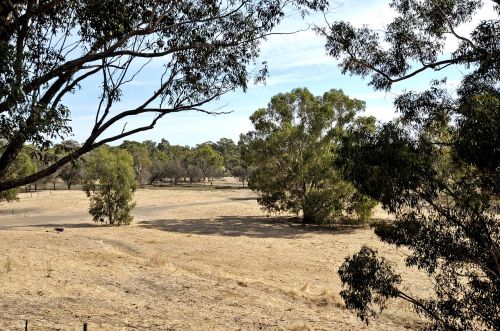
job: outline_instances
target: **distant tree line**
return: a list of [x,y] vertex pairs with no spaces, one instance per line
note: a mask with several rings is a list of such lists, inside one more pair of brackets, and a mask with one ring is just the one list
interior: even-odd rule
[[[141,142],[126,140],[121,145],[114,147],[105,147],[114,150],[125,150],[133,160],[132,166],[136,181],[142,189],[147,185],[176,185],[180,182],[189,183],[204,182],[212,184],[214,179],[233,175],[244,183],[249,178],[242,166],[240,158],[240,148],[232,139],[222,138],[216,142],[206,142],[193,147],[170,144],[167,140],[163,139],[158,143],[150,140]],[[89,162],[98,152],[93,151],[64,166],[49,176],[27,185],[23,188],[10,190],[0,193],[0,200],[11,200],[16,198],[16,193],[20,190],[31,191],[40,189],[41,187],[55,190],[57,182],[63,182],[68,190],[75,184],[83,184],[89,177]],[[68,140],[57,144],[53,147],[42,153],[33,146],[27,144],[16,159],[13,176],[25,176],[40,170],[46,165],[81,147],[77,141]],[[2,149],[0,142],[0,154]]]

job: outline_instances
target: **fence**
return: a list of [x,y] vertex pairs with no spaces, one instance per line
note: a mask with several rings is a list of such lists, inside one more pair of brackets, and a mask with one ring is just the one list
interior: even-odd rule
[[[84,321],[83,327],[83,331],[88,331],[88,324],[85,322]],[[28,331],[28,320],[25,320],[25,329],[23,330]]]

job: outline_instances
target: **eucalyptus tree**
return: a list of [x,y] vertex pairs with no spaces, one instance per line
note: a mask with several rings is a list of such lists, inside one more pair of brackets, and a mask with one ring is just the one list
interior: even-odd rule
[[238,166],[239,162],[239,152],[237,144],[231,139],[227,138],[220,138],[217,142],[213,143],[213,142],[207,143],[224,158],[224,172],[227,174],[231,174],[234,168]]
[[[82,163],[82,160],[79,158],[65,164],[55,172],[65,183],[69,191],[72,185],[82,180],[85,170]],[[80,148],[81,146],[79,143],[73,140],[65,140],[60,143],[56,144],[54,148],[55,157],[59,159],[60,158],[72,153]]]
[[187,157],[187,164],[195,166],[200,170],[201,174],[201,178],[204,180],[208,179],[212,185],[214,177],[222,176],[222,173],[224,162],[222,155],[212,148],[209,144],[205,143],[196,146]]
[[134,162],[134,171],[138,182],[141,188],[144,188],[146,184],[149,180],[151,176],[151,169],[153,162],[150,157],[148,147],[143,143],[126,140],[121,144],[121,148],[125,149],[132,155]]
[[[346,73],[370,77],[370,85],[379,90],[389,90],[395,83],[418,76],[425,71],[438,71],[452,65],[463,70],[463,76],[457,91],[449,91],[444,80],[432,82],[426,92],[406,92],[396,99],[395,108],[400,112],[400,118],[371,132],[362,129],[352,130],[353,139],[346,141],[340,152],[344,173],[360,191],[380,201],[385,208],[395,215],[395,221],[375,224],[375,233],[386,243],[407,248],[410,253],[406,260],[407,266],[422,269],[433,279],[434,291],[432,295],[419,297],[408,292],[400,285],[402,279],[376,251],[368,247],[346,260],[339,273],[345,289],[341,292],[348,308],[354,309],[364,321],[377,314],[376,307],[384,308],[386,300],[392,298],[408,301],[418,313],[430,318],[430,328],[463,330],[470,329],[500,329],[500,226],[498,213],[500,197],[500,51],[500,2],[473,0],[393,0],[390,5],[398,14],[385,29],[373,31],[366,27],[356,28],[346,22],[337,22],[317,31],[325,35],[327,52],[341,61],[340,67]],[[459,34],[458,26],[471,21],[484,3],[492,6],[491,19],[481,19],[469,34]],[[448,53],[446,42],[457,47]]]
[[89,212],[92,216],[94,221],[98,223],[108,223],[111,225],[116,225],[129,224],[133,219],[130,211],[136,206],[132,201],[134,191],[137,189],[137,183],[134,172],[134,164],[133,157],[124,149],[112,149],[107,146],[102,146],[93,152],[86,160],[87,176],[85,180],[84,189],[87,195],[90,199],[90,205]]
[[[29,154],[24,151],[19,153],[13,163],[13,170],[9,172],[9,178],[14,179],[30,175],[36,171],[36,166]],[[0,192],[0,201],[12,201],[18,199],[18,190],[16,187],[11,189]]]
[[365,109],[365,102],[350,98],[340,90],[330,90],[318,98],[307,90],[299,88],[287,93],[277,95],[272,98],[267,108],[257,110],[250,118],[256,129],[241,137],[242,158],[248,167],[253,166],[248,182],[250,188],[259,192],[258,202],[267,210],[273,212],[289,211],[297,214],[302,213],[304,223],[326,223],[351,219],[364,220],[370,216],[374,202],[357,192],[351,183],[344,180],[332,165],[337,156],[336,150],[341,139],[349,127],[366,124],[370,127],[374,128],[374,118],[355,117]]
[[[308,10],[325,10],[326,0],[255,0],[221,1],[181,0],[177,1],[121,0],[9,0],[0,2],[0,139],[7,141],[0,159],[0,192],[38,180],[54,172],[65,164],[102,145],[154,127],[167,114],[184,111],[208,112],[203,105],[238,87],[245,90],[255,71],[257,80],[264,78],[267,71],[265,65],[261,68],[251,68],[259,54],[259,42],[270,34],[291,8],[305,15]],[[90,132],[79,148],[31,175],[12,176],[14,159],[20,154],[25,143],[30,143],[43,150],[49,147],[56,138],[66,139],[72,132],[71,120],[72,112],[65,101],[70,93],[83,93],[79,88],[100,86],[100,98],[86,105],[89,112],[93,112]],[[156,85],[138,104],[120,102],[128,87],[145,69],[155,73]],[[131,119],[142,114],[149,123],[133,126]]]

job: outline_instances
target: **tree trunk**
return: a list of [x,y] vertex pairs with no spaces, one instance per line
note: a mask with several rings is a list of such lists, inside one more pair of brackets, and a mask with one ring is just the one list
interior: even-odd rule
[[313,214],[311,209],[307,206],[304,206],[303,209],[303,214],[302,223],[305,224],[313,224],[315,223],[315,219],[314,214]]

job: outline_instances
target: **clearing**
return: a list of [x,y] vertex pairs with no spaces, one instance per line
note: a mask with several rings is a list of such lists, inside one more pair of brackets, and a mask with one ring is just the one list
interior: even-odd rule
[[[119,227],[95,226],[87,212],[88,200],[82,191],[44,191],[36,193],[22,193],[18,202],[0,203],[0,330],[20,330],[27,318],[31,330],[81,330],[84,321],[89,323],[89,330],[389,330],[415,329],[421,321],[406,304],[390,301],[388,309],[368,326],[360,322],[353,313],[345,309],[339,295],[340,281],[336,272],[346,256],[358,250],[364,244],[376,248],[400,269],[408,291],[418,295],[429,291],[431,284],[423,274],[413,269],[403,268],[405,252],[382,244],[368,227],[333,231],[305,228],[286,217],[269,216],[258,207],[255,193],[234,185],[220,189],[207,187],[175,189],[171,188],[139,190],[135,195],[136,206],[133,225]],[[53,231],[55,226],[64,226],[64,232]],[[375,217],[388,217],[379,210]]]

